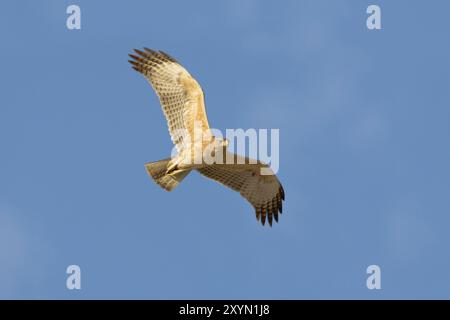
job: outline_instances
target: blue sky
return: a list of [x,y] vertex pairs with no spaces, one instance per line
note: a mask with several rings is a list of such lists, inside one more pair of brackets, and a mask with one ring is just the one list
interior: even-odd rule
[[[449,1],[255,1],[4,1],[0,15],[1,48],[0,55],[0,298],[275,299],[330,298],[450,298],[450,255],[448,250],[450,217],[450,125],[450,44],[448,36]],[[145,46],[164,50],[179,59],[204,88],[210,124],[216,128],[280,128],[280,177],[287,195],[280,222],[271,229],[259,226],[252,209],[238,194],[196,174],[190,174],[174,192],[168,194],[149,179],[143,163],[168,157],[172,148],[158,100],[145,79],[130,68],[126,59],[132,48]],[[65,270],[70,263],[81,266],[82,290],[67,291]],[[378,4],[382,11],[382,31],[369,31],[366,27],[367,5]],[[373,263],[382,267],[382,290],[366,289],[366,268]],[[66,7],[72,3],[81,6],[82,30],[66,29]]]

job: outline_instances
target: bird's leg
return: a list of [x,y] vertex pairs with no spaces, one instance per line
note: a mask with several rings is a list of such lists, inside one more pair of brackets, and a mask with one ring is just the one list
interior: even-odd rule
[[170,174],[172,175],[181,170],[182,172],[180,165],[182,164],[183,158],[179,156],[172,158],[172,159],[169,163],[166,170],[166,174]]
[[167,165],[166,174],[170,174],[177,169],[177,165],[178,165],[176,161],[170,161],[168,167]]

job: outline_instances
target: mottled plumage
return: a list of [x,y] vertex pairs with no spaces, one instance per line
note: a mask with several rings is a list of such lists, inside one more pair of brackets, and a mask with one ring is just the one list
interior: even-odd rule
[[[143,74],[148,80],[158,95],[168,124],[169,132],[179,154],[176,158],[146,164],[147,171],[158,184],[166,190],[171,191],[178,185],[191,170],[197,170],[203,175],[220,183],[238,192],[251,203],[255,210],[256,217],[264,225],[267,219],[271,226],[273,219],[278,222],[278,214],[282,212],[282,202],[284,198],[284,191],[276,176],[266,164],[228,152],[227,155],[235,160],[232,164],[217,164],[183,165],[182,160],[192,156],[193,152],[185,152],[200,146],[213,143],[225,143],[212,136],[211,140],[201,141],[194,137],[194,125],[201,124],[201,131],[211,133],[206,114],[203,91],[197,82],[174,58],[163,52],[144,48],[144,50],[135,50],[136,55],[129,55],[134,60],[129,60],[135,70]],[[268,170],[271,174],[261,175],[261,168]],[[228,144],[223,144],[225,149]]]

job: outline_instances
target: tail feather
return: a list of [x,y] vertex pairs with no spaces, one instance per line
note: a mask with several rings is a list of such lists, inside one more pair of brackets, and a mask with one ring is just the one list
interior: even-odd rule
[[145,164],[145,166],[149,174],[157,184],[166,190],[171,191],[189,174],[190,170],[176,171],[167,175],[167,169],[170,163],[171,159],[170,158],[162,160]]

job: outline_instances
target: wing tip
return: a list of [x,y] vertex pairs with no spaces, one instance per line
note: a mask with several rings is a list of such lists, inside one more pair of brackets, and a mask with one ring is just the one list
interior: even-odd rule
[[165,52],[161,50],[159,50],[159,53],[162,55],[168,60],[175,63],[178,63],[178,61],[174,58]]
[[145,57],[145,53],[142,51],[138,49],[134,48],[133,51],[139,55]]
[[265,204],[259,206],[255,206],[255,212],[257,221],[260,222],[264,227],[267,221],[269,226],[272,227],[274,220],[277,224],[279,221],[279,214],[281,215],[283,210],[282,208],[282,204],[285,198],[283,187],[280,185],[277,195],[269,202]]
[[158,63],[169,62],[178,63],[178,61],[170,55],[167,53],[161,50],[157,51],[149,48],[144,46],[142,50],[134,48],[133,51],[140,56],[141,59],[144,59],[151,60]]
[[134,48],[131,50],[136,54],[129,54],[127,55],[133,59],[128,61],[132,64],[138,66],[139,72],[143,73],[147,69],[153,69],[156,65],[160,65],[166,63],[174,63],[179,64],[178,61],[168,54],[161,50],[157,51],[151,49],[144,46],[142,50]]

